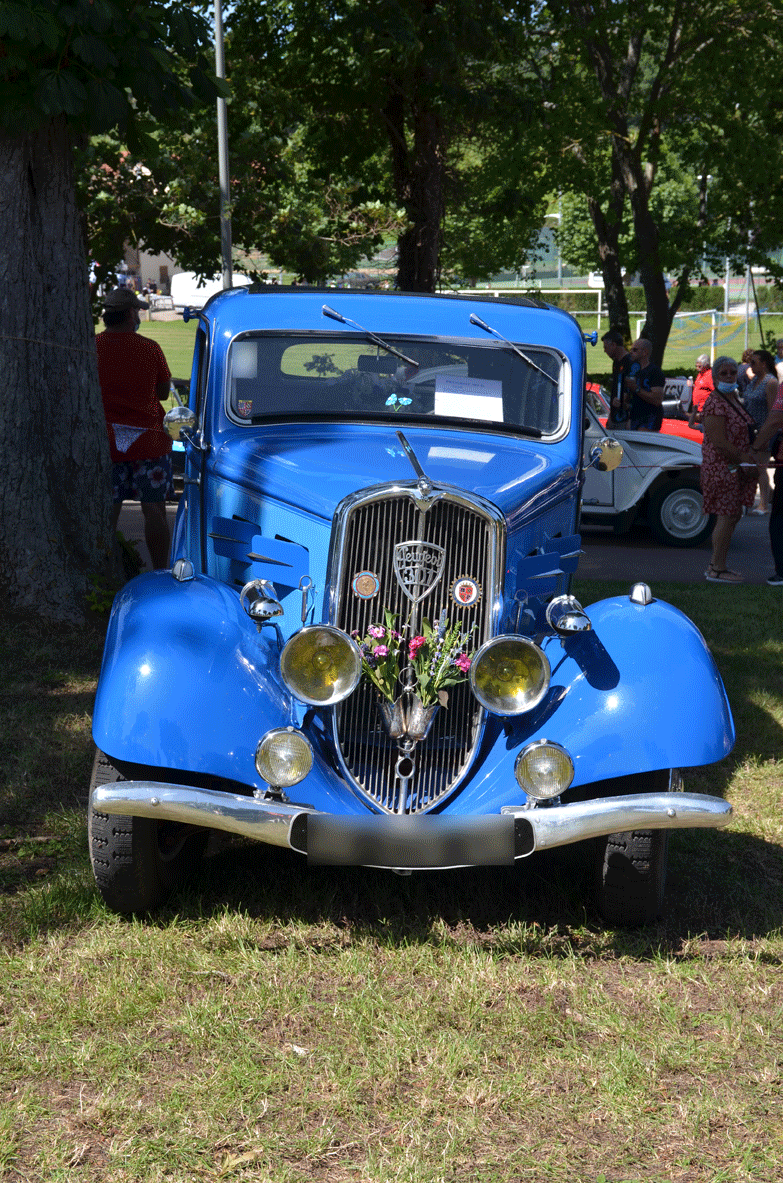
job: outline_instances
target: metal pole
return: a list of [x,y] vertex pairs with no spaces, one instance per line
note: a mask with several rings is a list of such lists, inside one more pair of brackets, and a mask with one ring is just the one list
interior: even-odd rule
[[[227,113],[225,98],[217,97],[218,162],[219,168],[222,279],[224,289],[231,287],[233,280],[228,154]],[[215,69],[218,78],[225,79],[225,64],[222,13],[222,0],[214,0],[215,42]]]

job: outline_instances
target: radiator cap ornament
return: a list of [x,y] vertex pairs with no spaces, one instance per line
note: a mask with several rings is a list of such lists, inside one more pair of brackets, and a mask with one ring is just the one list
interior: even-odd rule
[[440,546],[420,540],[409,540],[395,545],[393,555],[395,576],[405,596],[415,604],[423,600],[442,578],[445,562],[445,549]]

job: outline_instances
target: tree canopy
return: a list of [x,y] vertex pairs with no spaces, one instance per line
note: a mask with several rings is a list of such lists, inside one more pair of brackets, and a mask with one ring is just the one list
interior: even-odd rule
[[[644,10],[630,0],[552,0],[537,21],[528,44],[528,64],[540,77],[544,118],[553,151],[552,178],[562,190],[584,196],[592,223],[612,319],[628,332],[627,308],[621,277],[622,265],[639,271],[647,302],[647,333],[661,358],[676,307],[704,248],[711,259],[728,254],[735,262],[761,259],[779,232],[779,187],[769,183],[780,121],[773,64],[783,28],[780,9],[764,0],[667,0]],[[666,269],[676,270],[680,280],[677,296],[670,306],[663,275]],[[669,201],[676,181],[691,216],[682,219],[679,203]]]

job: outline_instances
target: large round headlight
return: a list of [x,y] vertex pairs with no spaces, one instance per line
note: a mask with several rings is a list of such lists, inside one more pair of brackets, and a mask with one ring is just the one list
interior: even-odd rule
[[361,678],[361,656],[358,646],[346,633],[331,625],[314,625],[300,630],[289,639],[281,653],[281,675],[286,686],[297,699],[309,705],[324,706],[340,702],[353,692]]
[[492,713],[503,715],[517,715],[529,710],[541,701],[548,689],[551,675],[549,662],[542,650],[530,639],[519,636],[500,636],[489,641],[479,649],[471,665],[470,680],[473,692],[480,703]]
[[516,779],[527,796],[539,799],[548,799],[558,796],[570,786],[574,775],[574,765],[569,753],[557,743],[540,739],[521,751],[516,761],[515,770]]
[[273,787],[282,788],[297,784],[305,778],[312,767],[313,755],[310,743],[301,733],[290,728],[273,730],[267,733],[258,744],[255,760],[257,770],[264,781]]

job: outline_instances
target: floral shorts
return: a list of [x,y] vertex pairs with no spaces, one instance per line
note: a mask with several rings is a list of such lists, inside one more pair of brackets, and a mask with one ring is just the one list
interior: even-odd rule
[[162,457],[149,460],[140,460],[117,463],[113,463],[113,504],[121,503],[125,500],[138,500],[145,503],[166,501],[174,495],[172,464],[170,454]]

